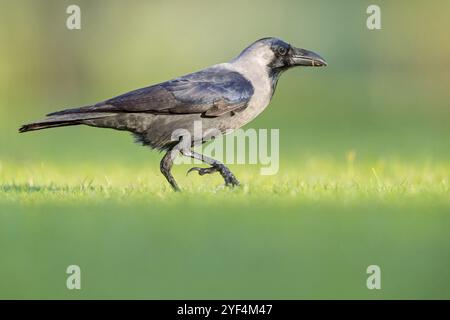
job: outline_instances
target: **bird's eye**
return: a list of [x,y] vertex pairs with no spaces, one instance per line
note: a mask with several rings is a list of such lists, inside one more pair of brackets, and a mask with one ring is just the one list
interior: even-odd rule
[[284,55],[287,53],[287,49],[284,47],[279,47],[278,49],[278,53],[283,56]]

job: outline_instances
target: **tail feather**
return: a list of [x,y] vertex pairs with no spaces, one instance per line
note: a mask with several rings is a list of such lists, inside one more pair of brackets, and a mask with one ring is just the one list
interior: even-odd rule
[[67,126],[78,125],[82,123],[78,121],[73,121],[69,122],[65,121],[55,121],[53,122],[39,122],[22,125],[19,129],[19,132],[22,133],[29,131],[33,131],[38,130],[50,128],[60,127]]
[[79,113],[73,113],[65,112],[59,114],[55,113],[51,115],[47,118],[41,121],[35,122],[21,126],[18,131],[22,133],[24,132],[58,127],[77,125],[83,124],[84,120],[88,120],[102,118],[112,116],[116,113],[97,113],[93,112]]
[[57,116],[71,114],[77,114],[82,113],[95,112],[94,107],[95,109],[95,105],[89,105],[91,106],[87,106],[72,108],[66,109],[50,113],[45,116],[51,117],[49,116]]

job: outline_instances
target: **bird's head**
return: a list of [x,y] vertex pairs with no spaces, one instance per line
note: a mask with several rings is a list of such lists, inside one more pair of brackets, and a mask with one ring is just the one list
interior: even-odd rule
[[277,73],[284,71],[293,67],[302,66],[308,66],[317,67],[326,66],[327,64],[323,58],[318,54],[308,50],[294,47],[280,39],[276,38],[264,38],[255,42],[245,49],[241,53],[236,60],[242,60],[259,64],[267,67],[271,70]]

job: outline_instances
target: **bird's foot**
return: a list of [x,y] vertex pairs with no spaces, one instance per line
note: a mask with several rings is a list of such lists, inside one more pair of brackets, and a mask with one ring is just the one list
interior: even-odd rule
[[188,174],[194,171],[197,171],[200,176],[202,176],[206,174],[210,174],[213,173],[218,172],[218,169],[214,167],[203,168],[199,167],[193,167],[187,171],[187,175]]
[[224,179],[226,187],[227,186],[233,186],[231,187],[237,186],[240,184],[239,182],[233,174],[225,165],[221,164],[216,164],[212,166],[207,168],[194,167],[188,170],[187,173],[188,174],[193,171],[197,171],[200,176],[202,176],[206,174],[211,174],[217,172],[221,174]]

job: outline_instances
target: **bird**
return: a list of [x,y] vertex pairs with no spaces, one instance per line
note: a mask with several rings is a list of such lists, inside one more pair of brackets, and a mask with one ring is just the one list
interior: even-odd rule
[[[188,172],[197,171],[199,175],[218,173],[223,177],[226,186],[234,187],[239,185],[239,181],[224,163],[194,151],[194,147],[216,137],[208,133],[214,128],[221,134],[226,134],[243,126],[259,115],[269,104],[275,92],[280,75],[287,70],[296,67],[320,67],[327,66],[326,61],[318,54],[312,51],[295,47],[279,38],[267,37],[255,41],[243,50],[239,55],[228,62],[217,64],[195,72],[164,82],[128,92],[110,99],[94,104],[75,108],[71,108],[47,114],[45,119],[21,126],[18,132],[24,132],[66,126],[81,125],[127,131],[131,132],[139,143],[165,153],[160,163],[160,171],[175,191],[181,190],[171,172],[175,157],[180,155],[199,160],[209,166],[205,168],[193,167]],[[173,139],[173,132],[178,129],[183,129],[190,133],[189,138]],[[200,121],[203,132],[194,136],[194,123]]]

